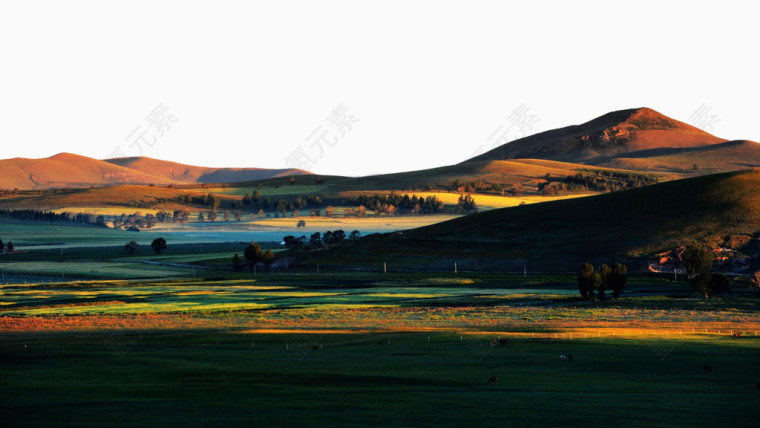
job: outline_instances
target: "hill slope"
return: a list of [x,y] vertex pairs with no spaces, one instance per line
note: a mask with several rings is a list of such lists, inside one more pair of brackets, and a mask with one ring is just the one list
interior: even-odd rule
[[68,153],[61,153],[51,157],[39,159],[16,158],[0,160],[0,189],[14,189],[27,190],[31,189],[95,187],[126,184],[156,184],[160,185],[251,181],[291,175],[311,174],[306,171],[295,169],[225,168],[212,168],[192,166],[142,157],[113,159],[105,161]]
[[19,158],[0,160],[0,188],[7,189],[25,189],[99,186],[130,183],[128,184],[168,183],[165,179],[110,163],[86,157],[67,153],[61,153],[52,157],[41,159],[33,159]]
[[582,124],[548,131],[522,138],[503,145],[467,161],[502,160],[506,159],[535,158],[636,170],[680,172],[692,169],[693,165],[710,164],[703,172],[714,172],[738,170],[760,165],[760,145],[747,141],[729,142],[687,124],[670,118],[648,108],[639,108],[612,112]]
[[495,210],[463,217],[423,228],[384,236],[368,237],[351,247],[333,254],[306,256],[304,263],[328,263],[339,259],[341,264],[378,266],[385,262],[398,267],[450,267],[456,260],[462,269],[521,269],[524,263],[533,269],[552,270],[576,269],[582,261],[607,262],[619,258],[630,259],[682,245],[713,240],[717,242],[729,234],[751,234],[760,230],[760,173],[758,169],[674,181],[641,188],[590,197]]
[[215,168],[194,166],[144,157],[113,158],[105,161],[147,174],[163,178],[167,181],[178,183],[206,183],[237,182],[259,180],[284,176],[310,174],[306,171],[298,169],[274,169],[252,168]]

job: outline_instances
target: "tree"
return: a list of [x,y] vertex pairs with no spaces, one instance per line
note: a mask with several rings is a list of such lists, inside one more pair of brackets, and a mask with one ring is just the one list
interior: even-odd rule
[[309,241],[312,248],[316,248],[321,247],[322,243],[322,240],[321,235],[319,232],[315,232],[310,236],[310,240]]
[[243,196],[242,201],[244,207],[249,205],[251,204],[253,200],[250,194],[248,193],[247,193]]
[[14,244],[10,241],[9,241],[6,247],[8,253],[13,253],[15,250]]
[[714,274],[709,272],[705,272],[698,275],[690,280],[690,283],[694,291],[705,298],[709,298],[709,295],[725,293],[729,291],[729,282],[727,276],[720,274]]
[[240,263],[240,259],[238,254],[235,254],[233,258],[233,268],[235,271],[239,271],[242,270],[243,264]]
[[154,252],[159,255],[164,251],[167,249],[167,244],[165,239],[163,238],[158,238],[154,240],[153,241],[151,245],[151,246]]
[[613,291],[613,296],[616,300],[621,294],[627,281],[627,266],[621,263],[617,263],[613,265],[610,278],[609,280],[609,284]]
[[251,244],[245,249],[244,254],[245,259],[248,261],[249,271],[253,271],[255,266],[262,260],[263,254],[262,250],[260,245],[256,244],[255,242],[251,242]]
[[337,244],[339,244],[345,240],[346,235],[344,231],[342,230],[337,230],[333,232],[332,243]]
[[152,214],[148,213],[145,217],[145,221],[144,221],[146,229],[147,228],[151,228],[155,226],[156,222],[156,217]]
[[0,253],[4,252],[5,246],[2,240],[0,238]]
[[252,197],[253,203],[254,201],[257,205],[259,203],[260,199],[260,194],[258,190],[255,190]]
[[589,298],[593,297],[594,293],[595,283],[595,276],[597,273],[592,265],[588,263],[584,263],[580,268],[577,279],[580,294],[584,298]]
[[124,246],[124,250],[128,255],[132,255],[136,253],[138,245],[136,241],[132,240],[134,241],[130,241]]
[[272,249],[267,249],[262,256],[262,263],[265,265],[266,271],[269,271],[271,266],[274,261],[274,253],[270,250]]
[[285,199],[280,199],[277,204],[276,211],[277,212],[279,212],[283,214],[283,216],[286,214],[288,206],[288,201]]
[[598,298],[601,300],[605,300],[605,292],[606,288],[608,288],[611,276],[612,271],[610,267],[606,264],[602,264],[598,271],[599,277],[599,281],[595,284],[596,286]]
[[173,221],[176,222],[184,223],[188,220],[190,213],[187,209],[183,209],[181,210],[175,210],[173,214]]
[[471,195],[460,195],[458,202],[458,209],[461,211],[472,211],[477,212],[478,208],[476,203],[474,199]]
[[713,274],[710,284],[710,294],[721,294],[726,293],[730,290],[729,281],[727,276],[722,274]]
[[349,236],[351,240],[356,240],[360,238],[361,234],[358,230],[355,230],[351,232]]
[[283,237],[283,241],[287,247],[291,250],[297,250],[301,248],[306,240],[305,236],[298,238],[291,235]]
[[695,279],[697,276],[702,275],[711,271],[713,267],[715,259],[713,253],[707,248],[699,246],[690,246],[680,256],[681,265],[686,271],[689,280]]

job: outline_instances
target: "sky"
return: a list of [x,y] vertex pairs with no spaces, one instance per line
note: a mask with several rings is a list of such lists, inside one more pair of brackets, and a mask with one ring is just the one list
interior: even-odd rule
[[728,139],[760,140],[760,116],[756,17],[753,2],[653,1],[287,1],[0,1],[0,158],[40,158],[67,151],[99,159],[138,155],[195,165],[218,167],[302,168],[320,174],[360,176],[423,169],[459,163],[501,143],[538,132],[585,122],[610,111],[645,106]]

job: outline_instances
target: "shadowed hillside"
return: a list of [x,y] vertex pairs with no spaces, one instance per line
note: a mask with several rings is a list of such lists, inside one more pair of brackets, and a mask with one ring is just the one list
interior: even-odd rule
[[387,262],[401,268],[448,267],[457,261],[463,269],[513,269],[526,263],[529,267],[547,270],[573,270],[583,261],[607,262],[620,258],[635,258],[686,244],[709,241],[718,242],[727,234],[751,234],[760,230],[760,174],[757,169],[674,181],[641,188],[590,197],[495,210],[467,216],[419,229],[382,236],[368,237],[346,250],[338,250],[335,254],[306,256],[302,263],[335,263],[374,266]]

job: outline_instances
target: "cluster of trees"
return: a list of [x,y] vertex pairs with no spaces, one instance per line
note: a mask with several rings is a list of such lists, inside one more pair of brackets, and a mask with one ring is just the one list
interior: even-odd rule
[[478,208],[476,203],[474,199],[471,195],[460,195],[457,207],[459,211],[467,212],[472,211],[477,212]]
[[605,297],[606,290],[612,290],[614,298],[618,298],[622,292],[627,281],[627,266],[618,262],[611,267],[603,263],[597,270],[590,263],[584,263],[580,268],[577,279],[580,295],[586,299],[596,299],[603,300]]
[[242,201],[224,200],[209,193],[205,195],[196,195],[186,194],[177,196],[173,198],[163,198],[159,197],[149,201],[140,200],[133,203],[133,206],[143,208],[147,208],[174,203],[202,207],[207,207],[213,210],[226,207],[231,208],[235,208],[242,207]]
[[500,183],[487,183],[483,181],[461,182],[460,180],[456,180],[447,186],[447,191],[455,191],[459,193],[466,193],[501,192],[505,191],[504,185]]
[[581,169],[576,175],[566,177],[565,189],[569,190],[615,191],[655,184],[659,181],[657,176],[652,174],[595,169]]
[[119,217],[114,218],[112,221],[114,228],[124,228],[129,230],[153,228],[157,222],[156,216],[149,213],[143,217],[142,213],[138,212],[130,215],[123,214]]
[[0,253],[13,253],[15,250],[14,244],[10,241],[6,244],[5,245],[2,239],[0,239]]
[[275,258],[274,253],[269,249],[263,251],[260,245],[252,242],[244,249],[244,256],[246,263],[241,262],[239,255],[235,254],[233,258],[233,266],[235,270],[242,270],[244,266],[248,266],[249,271],[256,272],[258,264],[263,264],[268,272]]
[[391,215],[395,213],[428,214],[439,213],[444,211],[444,204],[435,196],[419,197],[407,194],[402,195],[393,193],[386,195],[365,195],[353,196],[347,199],[347,205],[358,206],[363,213],[362,208],[373,210],[377,214],[383,213]]
[[323,233],[315,232],[307,240],[306,236],[296,237],[291,235],[284,237],[283,241],[286,247],[291,250],[299,250],[303,248],[308,244],[308,249],[318,249],[341,244],[347,239],[355,240],[360,238],[361,234],[358,230],[354,230],[347,236],[344,230],[337,230],[333,231],[327,231]]
[[680,254],[681,267],[686,271],[687,277],[693,290],[697,293],[707,298],[711,295],[724,293],[728,292],[730,288],[728,279],[725,275],[712,273],[712,271],[715,261],[714,255],[710,249],[702,246],[690,246]]
[[305,197],[297,197],[291,200],[283,198],[275,200],[268,196],[262,199],[257,189],[252,195],[248,194],[244,195],[241,201],[242,207],[252,210],[263,209],[267,210],[271,208],[278,212],[292,211],[296,209],[302,210],[310,208],[318,208],[322,206],[323,202],[320,196],[312,194]]
[[190,213],[187,209],[176,210],[172,212],[160,211],[154,215],[149,213],[145,215],[139,212],[132,214],[122,214],[119,216],[107,216],[88,213],[57,213],[49,211],[32,210],[28,209],[22,210],[15,210],[1,209],[0,216],[10,217],[22,220],[60,222],[73,222],[100,226],[105,227],[110,220],[115,228],[124,228],[130,230],[135,230],[151,228],[160,222],[168,222],[168,221],[185,223],[189,219]]

